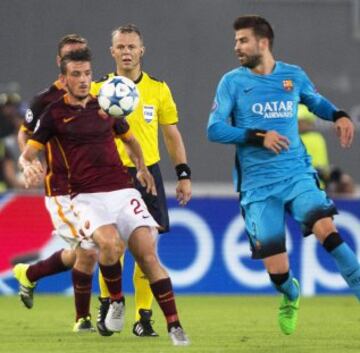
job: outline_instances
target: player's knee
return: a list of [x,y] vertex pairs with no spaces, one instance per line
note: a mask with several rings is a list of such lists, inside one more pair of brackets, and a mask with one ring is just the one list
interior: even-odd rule
[[75,251],[71,249],[64,249],[61,254],[61,260],[65,266],[69,268],[73,267],[75,263],[76,257]]
[[114,261],[118,260],[122,254],[123,249],[122,245],[117,237],[110,237],[106,238],[103,238],[101,242],[98,244],[101,252],[105,254]]
[[88,273],[92,273],[95,264],[97,260],[96,252],[93,251],[95,250],[86,250],[82,249],[78,251],[77,251],[75,264],[74,267],[83,272]]
[[332,218],[328,217],[320,219],[314,223],[312,230],[318,240],[322,243],[324,243],[325,239],[329,236],[329,234],[337,232],[336,228],[333,222]]
[[145,254],[142,254],[136,258],[139,265],[142,269],[150,269],[155,268],[159,266],[159,263],[157,257],[155,253],[149,253]]
[[94,264],[97,262],[98,257],[98,253],[96,249],[90,249],[89,251],[88,249],[87,255],[89,262],[89,263]]

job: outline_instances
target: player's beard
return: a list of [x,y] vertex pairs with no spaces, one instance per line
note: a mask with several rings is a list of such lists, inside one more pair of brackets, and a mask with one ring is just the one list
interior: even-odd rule
[[73,90],[67,85],[67,90],[71,96],[73,96],[76,100],[80,101],[84,101],[89,95],[89,93],[88,93],[85,95],[79,95],[75,94]]
[[262,57],[260,54],[256,54],[254,55],[247,55],[245,56],[245,60],[242,60],[240,59],[241,66],[248,67],[246,68],[253,69],[260,65],[262,61]]

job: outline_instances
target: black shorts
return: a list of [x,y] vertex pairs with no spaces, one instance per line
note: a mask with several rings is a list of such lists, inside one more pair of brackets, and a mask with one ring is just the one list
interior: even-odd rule
[[142,186],[136,178],[136,168],[132,167],[129,167],[128,170],[134,181],[135,188],[141,193],[142,197],[146,204],[150,213],[156,221],[161,227],[159,230],[159,233],[165,233],[169,231],[169,219],[168,210],[165,192],[161,173],[159,165],[157,163],[148,167],[149,171],[153,176],[155,182],[157,193],[157,197],[149,193],[146,193],[146,189]]

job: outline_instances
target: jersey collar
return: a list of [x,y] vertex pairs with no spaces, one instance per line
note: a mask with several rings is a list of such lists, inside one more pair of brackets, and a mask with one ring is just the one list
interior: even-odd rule
[[[143,76],[143,72],[142,70],[138,78],[136,80],[132,81],[136,84],[140,83],[141,79],[142,81]],[[113,76],[118,76],[117,72],[112,73],[115,75]]]

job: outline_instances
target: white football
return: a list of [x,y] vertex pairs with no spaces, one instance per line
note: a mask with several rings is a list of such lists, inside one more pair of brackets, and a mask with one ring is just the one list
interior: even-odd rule
[[115,118],[119,118],[127,116],[135,110],[139,102],[139,94],[135,84],[132,80],[122,76],[114,76],[103,83],[100,89],[98,100],[100,107],[107,113]]

